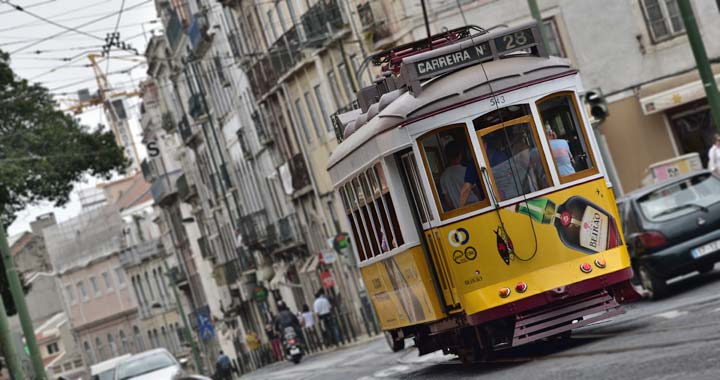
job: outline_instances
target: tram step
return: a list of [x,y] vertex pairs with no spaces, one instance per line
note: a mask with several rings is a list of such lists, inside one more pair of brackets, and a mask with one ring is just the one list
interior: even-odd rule
[[613,297],[604,290],[555,303],[542,308],[518,315],[516,319],[512,346],[517,346],[547,337],[555,335],[624,313],[624,309],[619,305]]

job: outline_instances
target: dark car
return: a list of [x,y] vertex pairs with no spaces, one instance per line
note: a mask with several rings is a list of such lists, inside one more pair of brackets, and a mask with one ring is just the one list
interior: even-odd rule
[[653,299],[664,297],[668,289],[666,281],[671,278],[697,271],[703,273],[712,271],[716,262],[720,261],[720,179],[707,171],[701,171],[671,179],[660,184],[637,190],[618,200],[618,205],[626,241],[636,278]]

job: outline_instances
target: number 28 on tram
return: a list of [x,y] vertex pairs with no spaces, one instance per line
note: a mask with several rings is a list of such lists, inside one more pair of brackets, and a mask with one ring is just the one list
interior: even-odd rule
[[359,93],[360,110],[337,116],[336,122],[344,128],[344,139],[333,153],[327,166],[338,195],[343,201],[363,279],[383,329],[395,349],[401,349],[404,338],[414,337],[421,355],[438,350],[459,355],[465,361],[480,360],[493,351],[568,333],[572,329],[622,313],[621,303],[637,297],[629,283],[631,272],[613,195],[588,118],[578,95],[582,87],[579,73],[564,60],[546,55],[535,23],[491,33],[472,34],[464,29],[433,36],[433,51],[411,44],[386,52],[386,79]]

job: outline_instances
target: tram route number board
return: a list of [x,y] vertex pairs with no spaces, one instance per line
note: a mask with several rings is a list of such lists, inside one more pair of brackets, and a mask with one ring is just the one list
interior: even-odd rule
[[496,55],[536,45],[532,27],[527,29],[519,30],[498,36],[490,40],[483,41],[463,49],[417,62],[414,65],[419,79],[426,79],[441,73],[491,59]]

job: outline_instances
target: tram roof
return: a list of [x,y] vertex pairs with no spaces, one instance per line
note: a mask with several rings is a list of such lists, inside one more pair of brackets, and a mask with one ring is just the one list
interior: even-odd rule
[[[333,152],[328,163],[328,169],[330,169],[363,145],[389,130],[429,116],[438,111],[462,105],[488,96],[492,94],[529,86],[545,79],[576,73],[567,60],[556,57],[540,57],[519,55],[500,60],[474,65],[425,82],[421,93],[414,96],[406,91],[396,90],[383,96],[394,100],[378,112],[372,105],[366,114],[354,111],[353,120],[347,121],[346,130],[351,129],[351,133]],[[377,113],[367,121],[368,114]],[[410,141],[403,141],[403,146]],[[383,104],[383,97],[379,103]],[[369,160],[377,157],[368,157]]]

